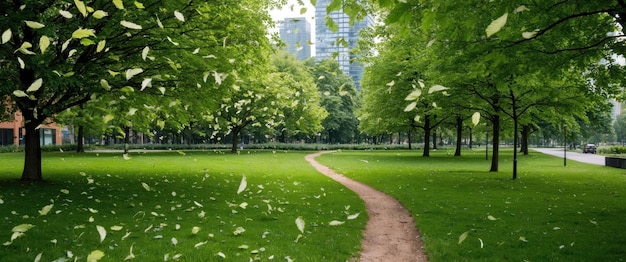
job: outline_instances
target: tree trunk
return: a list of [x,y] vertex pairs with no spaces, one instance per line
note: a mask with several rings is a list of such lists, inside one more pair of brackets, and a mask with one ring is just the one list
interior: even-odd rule
[[469,131],[469,144],[468,144],[470,149],[472,149],[473,145],[473,130],[470,126]]
[[424,117],[424,128],[423,126],[424,132],[424,142],[423,157],[429,157],[430,155],[430,134],[431,130],[430,123],[430,115],[429,117],[428,115]]
[[40,121],[34,118],[34,113],[32,110],[22,111],[25,122],[25,158],[23,171],[20,181],[39,181],[43,180],[42,176],[41,159],[40,130],[37,128],[40,123]]
[[408,135],[407,133],[408,145],[408,149],[411,150],[412,148],[412,135],[411,137],[412,128],[409,128]]
[[513,155],[514,153],[513,160],[513,173],[512,178],[514,181],[517,177],[517,160],[518,162],[517,155],[517,147],[519,143],[518,141],[519,137],[518,128],[518,122],[519,122],[515,106],[515,99],[513,102],[514,109],[513,107],[514,117],[514,146]]
[[232,138],[231,153],[235,154],[236,153],[238,152],[238,141],[240,130],[239,128],[233,128],[232,134]]
[[529,150],[528,146],[530,133],[530,126],[528,125],[523,125],[522,129],[521,144],[521,151],[524,155],[528,155],[529,154]]
[[490,172],[498,172],[499,152],[499,143],[500,121],[500,117],[499,115],[496,115],[492,116],[492,127],[493,125],[492,134],[493,132],[492,139],[492,161],[491,165]]
[[433,137],[432,141],[433,145],[433,149],[435,150],[439,149],[437,147],[437,134],[436,129],[433,129]]
[[128,126],[124,127],[124,154],[128,154],[129,149],[130,137],[130,128],[131,127]]
[[79,125],[78,127],[77,136],[77,147],[76,152],[79,153],[84,153],[84,127],[83,125]]
[[456,148],[454,156],[461,156],[461,152],[462,136],[463,120],[460,115],[457,115],[456,118],[457,133],[456,136]]

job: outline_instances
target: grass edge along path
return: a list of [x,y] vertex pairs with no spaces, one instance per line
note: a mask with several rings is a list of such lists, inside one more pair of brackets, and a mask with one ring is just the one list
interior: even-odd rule
[[620,261],[626,257],[626,224],[622,221],[626,208],[626,180],[624,170],[575,162],[568,163],[567,167],[563,167],[562,159],[537,153],[519,157],[519,179],[510,180],[510,168],[512,161],[512,149],[501,150],[501,172],[488,172],[490,161],[484,159],[484,149],[473,151],[464,151],[462,157],[454,157],[445,150],[436,151],[428,158],[421,157],[421,152],[407,151],[342,151],[321,156],[317,160],[350,178],[372,186],[398,199],[411,212],[419,229],[430,261]]
[[306,160],[321,173],[331,178],[345,186],[356,193],[365,203],[369,219],[363,234],[362,247],[363,249],[360,256],[359,261],[365,262],[372,261],[427,261],[427,257],[422,249],[423,245],[413,219],[409,212],[404,208],[400,202],[392,197],[369,186],[348,178],[317,162],[315,158],[323,154],[335,152],[333,151],[325,151],[312,154],[306,156]]

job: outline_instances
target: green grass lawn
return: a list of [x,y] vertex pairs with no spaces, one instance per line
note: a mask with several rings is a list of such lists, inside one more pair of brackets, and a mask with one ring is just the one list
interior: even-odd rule
[[569,161],[567,167],[563,167],[563,159],[534,152],[529,156],[519,156],[519,179],[511,181],[512,167],[512,151],[504,150],[501,155],[500,172],[489,173],[490,161],[486,161],[483,149],[472,152],[467,150],[462,157],[453,157],[445,150],[437,151],[429,158],[421,157],[421,152],[413,151],[343,151],[318,157],[319,161],[352,178],[366,183],[399,199],[412,213],[421,232],[430,261],[623,261],[626,256],[626,170],[585,164]]
[[[34,261],[39,255],[42,261],[85,261],[92,252],[98,250],[104,253],[103,261],[122,261],[133,256],[135,261],[217,261],[224,260],[235,261],[266,260],[285,261],[344,261],[357,256],[360,249],[361,232],[368,218],[363,203],[357,195],[317,172],[303,159],[307,152],[243,152],[239,155],[224,154],[216,151],[193,151],[187,152],[133,154],[131,160],[124,160],[121,154],[102,154],[43,153],[44,183],[26,184],[18,182],[23,162],[23,155],[15,153],[0,154],[0,244],[0,261]],[[34,225],[24,235],[11,241],[13,228],[25,224]],[[302,233],[295,221],[300,216],[305,223]],[[341,226],[329,226],[332,220],[346,221]],[[247,182],[244,192],[237,193],[242,186],[244,174]],[[361,213],[355,220],[347,220],[347,215]]]

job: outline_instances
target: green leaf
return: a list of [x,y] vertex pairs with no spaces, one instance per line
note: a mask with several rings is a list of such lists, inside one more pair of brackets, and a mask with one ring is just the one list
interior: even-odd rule
[[123,10],[124,8],[123,1],[121,0],[114,0],[112,1],[114,5],[115,5],[117,9]]
[[44,36],[41,37],[39,43],[39,47],[42,54],[45,53],[45,52],[49,46],[51,41],[50,41],[49,37],[48,37],[44,35]]
[[408,112],[413,110],[417,105],[417,102],[413,102],[411,103],[405,107],[404,112]]
[[94,250],[89,254],[87,258],[87,262],[96,262],[103,258],[105,256],[104,252],[103,252],[99,250]]
[[332,226],[336,226],[341,225],[345,223],[344,221],[332,220],[334,221],[329,222],[329,225]]
[[467,237],[470,231],[467,231],[463,233],[459,236],[458,243],[459,244],[461,244]]
[[178,11],[174,11],[174,16],[179,20],[183,22],[185,21],[185,18],[183,14]]
[[88,37],[95,37],[95,30],[91,29],[87,29],[79,28],[72,33],[72,38],[76,39],[80,39]]
[[96,45],[94,44],[96,43],[92,40],[88,38],[84,38],[82,39],[81,39],[80,43],[84,46]]
[[533,38],[539,31],[539,29],[529,32],[523,32],[522,35],[523,38],[528,39]]
[[37,79],[30,85],[26,91],[27,92],[33,92],[37,91],[41,87],[43,82],[42,78],[38,78],[40,79]]
[[103,79],[101,79],[100,82],[101,86],[106,90],[108,91],[111,90],[111,86],[109,84],[107,80]]
[[34,225],[30,224],[20,224],[20,225],[13,227],[12,232],[16,232],[23,233],[27,232],[28,230],[34,227]]
[[97,19],[101,19],[109,15],[108,14],[108,13],[102,10],[99,10],[95,11],[92,15],[93,17]]
[[487,37],[489,37],[501,30],[505,25],[507,21],[508,15],[508,13],[504,13],[502,16],[497,19],[492,21],[488,27],[486,29],[486,33]]
[[40,216],[47,215],[52,209],[54,205],[52,204],[50,204],[45,206],[39,211],[38,211]]
[[123,20],[119,22],[121,23],[120,24],[125,27],[130,29],[134,29],[138,30],[142,29],[142,26],[128,21]]
[[305,223],[304,219],[300,216],[295,220],[296,225],[298,229],[301,233],[304,233]]
[[102,40],[100,41],[99,41],[96,49],[96,53],[98,53],[105,49],[106,44],[106,40]]
[[31,28],[34,29],[39,29],[45,27],[45,25],[38,22],[32,21],[25,21],[26,25]]
[[137,1],[135,1],[134,4],[136,8],[141,9],[145,9],[145,6],[143,5],[144,4]]
[[132,69],[128,69],[126,72],[126,79],[128,80],[137,75],[143,72],[143,69],[139,68],[134,68]]
[[522,5],[518,7],[514,10],[514,13],[519,13],[524,11],[528,11],[531,9],[529,9],[524,5]]
[[109,122],[115,118],[112,114],[108,114],[103,117],[103,121],[104,123],[108,123]]
[[24,91],[20,90],[15,90],[14,92],[13,90],[13,95],[15,95],[17,97],[28,97],[28,96]]
[[3,32],[2,37],[2,44],[4,44],[8,42],[12,37],[12,33],[11,29],[7,29],[7,30]]
[[35,53],[29,50],[28,49],[32,47],[32,44],[29,42],[25,42],[15,51],[18,51],[24,54],[31,55],[35,55]]
[[245,190],[247,186],[247,182],[246,177],[244,174],[243,176],[238,189],[237,191],[237,194],[239,194]]
[[85,6],[84,2],[78,0],[74,0],[74,2],[76,6],[79,11],[83,16],[83,17],[87,17],[88,13],[87,12],[86,6]]
[[449,88],[439,85],[434,85],[431,87],[430,88],[428,92],[429,94],[434,92],[443,91],[441,90],[446,90]]
[[418,100],[421,95],[421,89],[416,89],[408,95],[405,99],[405,100],[410,101],[414,100]]
[[63,10],[59,10],[59,14],[64,17],[68,19],[72,18],[73,16],[73,14],[67,11]]
[[150,49],[147,45],[142,51],[142,59],[145,61],[147,57],[148,53]]

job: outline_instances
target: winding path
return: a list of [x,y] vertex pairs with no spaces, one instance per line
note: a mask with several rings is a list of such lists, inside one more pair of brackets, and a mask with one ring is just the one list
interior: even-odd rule
[[362,251],[358,260],[363,262],[396,261],[400,262],[417,261],[429,261],[423,250],[423,244],[417,230],[413,219],[409,212],[395,199],[369,186],[348,178],[317,162],[315,158],[325,153],[331,153],[335,151],[328,151],[308,155],[304,158],[321,173],[333,179],[342,184],[356,193],[364,200],[369,218],[364,231],[364,238],[362,241]]

